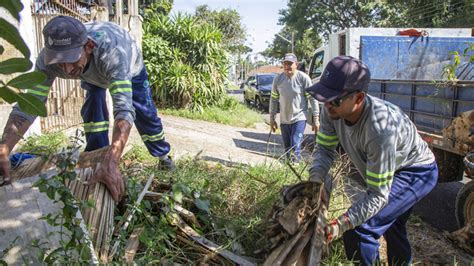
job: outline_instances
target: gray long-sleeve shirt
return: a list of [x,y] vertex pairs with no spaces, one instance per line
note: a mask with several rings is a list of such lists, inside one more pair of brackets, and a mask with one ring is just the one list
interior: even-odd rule
[[426,142],[422,140],[415,126],[401,109],[390,103],[374,97],[366,95],[364,109],[360,118],[354,125],[347,125],[344,119],[332,120],[324,107],[321,113],[321,126],[317,136],[315,152],[313,158],[313,164],[310,170],[311,179],[315,181],[324,181],[336,156],[335,149],[339,142],[364,179],[368,191],[355,203],[350,207],[347,213],[351,223],[355,227],[366,221],[376,214],[387,204],[393,178],[395,172],[406,167],[427,164],[434,162],[434,156]]
[[[308,75],[301,71],[297,71],[290,79],[283,73],[278,74],[274,79],[272,89],[270,101],[269,112],[273,116],[277,113],[278,105],[280,106],[280,123],[285,124],[292,124],[298,121],[307,120],[306,115],[319,116],[319,106],[317,100],[304,91],[305,89],[311,85],[311,80]],[[308,111],[308,101],[311,106],[311,114],[306,114]]]
[[[113,23],[107,22],[91,22],[85,24],[89,38],[93,40],[96,45],[93,50],[91,60],[86,71],[80,75],[80,79],[87,82],[102,88],[108,88],[112,97],[114,118],[127,120],[132,125],[135,118],[135,112],[132,102],[132,86],[131,79],[140,73],[144,66],[142,55],[136,43],[127,31],[121,27]],[[35,70],[42,72],[47,76],[47,80],[42,84],[28,91],[45,102],[50,88],[57,77],[69,79],[67,75],[57,64],[47,65],[44,64],[44,54],[42,51],[36,61]],[[15,105],[12,112],[23,117],[31,122],[37,117],[23,112],[18,105]]]

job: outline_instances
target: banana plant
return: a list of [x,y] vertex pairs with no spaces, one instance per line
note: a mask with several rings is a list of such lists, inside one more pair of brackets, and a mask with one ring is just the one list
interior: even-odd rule
[[[0,98],[11,104],[17,102],[21,109],[26,112],[34,115],[47,116],[47,111],[44,103],[33,95],[24,92],[25,90],[30,89],[37,85],[42,83],[46,79],[45,75],[39,72],[32,72],[24,73],[31,69],[33,64],[30,60],[30,51],[28,47],[15,26],[5,19],[0,17],[0,37],[15,47],[20,52],[23,57],[17,57],[3,60],[5,49],[1,44],[0,47],[0,75],[14,78],[0,80]],[[15,20],[19,22],[19,14],[23,7],[22,3],[17,0],[1,0],[0,7],[8,11]]]

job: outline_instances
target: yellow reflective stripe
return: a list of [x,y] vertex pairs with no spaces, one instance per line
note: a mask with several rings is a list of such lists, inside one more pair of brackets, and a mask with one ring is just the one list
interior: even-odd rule
[[379,174],[366,170],[367,177],[368,176],[370,176],[378,179],[382,179],[386,178],[390,176],[393,176],[395,172],[394,171],[390,172],[386,172],[386,173]]
[[275,92],[271,92],[271,97],[277,99],[279,98],[279,94]]
[[164,131],[161,132],[161,133],[154,135],[141,135],[142,140],[145,141],[155,141],[162,140],[164,137]]
[[337,135],[331,135],[333,136],[327,135],[319,131],[317,134],[317,138],[318,137],[328,140],[333,140],[338,139]]
[[115,94],[121,92],[132,92],[132,88],[119,88],[121,89],[116,89],[111,92],[111,94]]
[[335,146],[340,142],[336,140],[336,141],[329,142],[322,140],[318,138],[317,140],[316,138],[316,143],[320,144],[324,146],[331,147]]
[[380,182],[373,181],[368,179],[367,182],[367,184],[374,186],[379,187],[386,185],[392,181],[387,179],[386,180],[378,181]]
[[111,87],[115,87],[119,85],[131,85],[131,81],[129,80],[120,80],[116,81],[112,83],[111,82]]
[[100,132],[104,131],[108,131],[109,127],[101,127],[101,128],[85,129],[86,134],[87,133]]
[[308,93],[305,93],[306,98],[307,97],[312,96]]
[[102,121],[100,122],[94,122],[84,123],[84,131],[87,133],[97,132],[108,131],[109,127],[109,121]]
[[100,122],[94,122],[84,123],[84,126],[92,126],[105,125],[105,124],[109,125],[109,121],[102,121]]
[[[379,174],[366,170],[367,180],[367,184],[378,187],[384,186],[388,184],[393,180],[389,177],[391,177],[394,175],[394,171],[385,173]],[[373,180],[370,178],[373,178],[377,180]]]
[[116,81],[112,83],[111,82],[110,92],[112,95],[117,93],[124,92],[132,92],[131,83],[131,81],[129,80],[123,80],[119,81]]

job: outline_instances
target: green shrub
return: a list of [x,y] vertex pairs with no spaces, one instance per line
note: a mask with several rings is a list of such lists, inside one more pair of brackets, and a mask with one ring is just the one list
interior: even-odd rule
[[198,110],[217,103],[226,95],[225,86],[229,61],[221,42],[221,33],[214,25],[199,23],[192,16],[179,14],[171,18],[154,12],[150,9],[145,14],[144,24],[143,53],[153,92],[154,100],[162,107],[188,108]]

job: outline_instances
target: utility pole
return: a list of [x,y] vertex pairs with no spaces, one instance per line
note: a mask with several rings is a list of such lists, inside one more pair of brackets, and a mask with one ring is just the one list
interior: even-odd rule
[[292,35],[291,40],[288,39],[278,33],[275,33],[275,35],[281,38],[285,41],[291,44],[291,50],[293,54],[294,52],[294,32],[292,32]]

